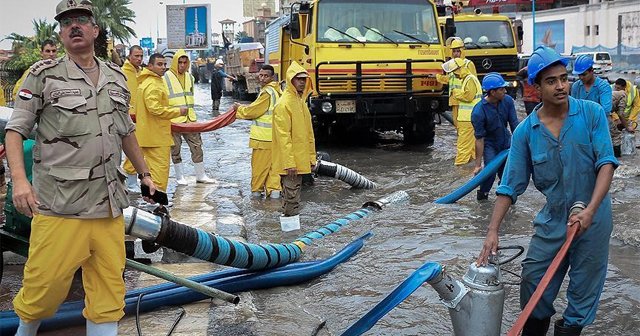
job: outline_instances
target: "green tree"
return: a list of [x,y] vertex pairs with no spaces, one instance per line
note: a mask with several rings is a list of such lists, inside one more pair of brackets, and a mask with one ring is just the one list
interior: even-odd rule
[[124,43],[129,43],[129,38],[137,36],[134,30],[130,27],[135,21],[135,12],[128,7],[132,2],[129,0],[93,0],[93,11],[96,22],[101,31],[95,41],[95,51],[97,56],[107,60],[108,54],[107,47],[108,39],[111,38],[114,43],[117,40]]
[[14,52],[14,56],[7,63],[7,68],[21,74],[25,70],[40,59],[40,49],[41,45],[45,40],[50,39],[59,44],[60,40],[59,34],[56,30],[58,26],[58,22],[50,23],[41,19],[37,20],[33,19],[34,36],[26,36],[14,33],[8,35],[5,39],[13,41],[12,48]]
[[247,33],[244,31],[240,31],[236,33],[235,38],[236,43],[239,43],[244,39],[249,37]]

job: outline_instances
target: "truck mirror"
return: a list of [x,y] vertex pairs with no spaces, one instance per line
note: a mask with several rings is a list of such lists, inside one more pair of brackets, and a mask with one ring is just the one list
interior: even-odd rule
[[522,41],[523,39],[524,31],[523,33],[523,28],[522,26],[518,26],[517,29],[517,36],[519,41]]
[[456,32],[455,22],[454,22],[453,18],[447,18],[445,22],[445,39],[450,37],[455,36]]
[[289,26],[290,35],[292,39],[298,39],[301,37],[300,30],[300,23],[299,14],[297,13],[293,13],[292,12],[290,21]]

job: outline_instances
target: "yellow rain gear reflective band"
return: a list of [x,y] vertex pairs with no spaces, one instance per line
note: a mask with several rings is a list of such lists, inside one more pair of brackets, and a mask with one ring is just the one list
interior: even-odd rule
[[174,123],[178,123],[193,122],[197,119],[194,108],[193,79],[188,73],[183,74],[185,77],[185,87],[183,88],[175,74],[171,71],[167,71],[164,75],[165,82],[169,92],[168,98],[170,107],[187,107],[188,111],[187,115],[178,117],[171,120]]
[[467,83],[471,80],[475,82],[476,88],[476,94],[471,102],[466,102],[460,101],[458,112],[458,116],[457,121],[471,121],[471,115],[473,108],[482,98],[482,94],[481,85],[477,78],[472,75],[468,75],[464,80],[462,84],[462,88],[466,87]]
[[266,86],[265,89],[261,94],[265,94],[265,92],[270,95],[270,101],[268,110],[263,115],[256,119],[252,120],[252,124],[250,130],[250,139],[259,141],[272,142],[272,116],[275,105],[279,96],[278,92],[272,88]]

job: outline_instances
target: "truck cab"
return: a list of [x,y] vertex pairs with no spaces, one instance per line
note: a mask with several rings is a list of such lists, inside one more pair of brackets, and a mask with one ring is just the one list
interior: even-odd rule
[[435,74],[442,73],[441,65],[444,59],[444,49],[442,36],[438,28],[436,8],[433,2],[428,0],[318,0],[293,4],[290,15],[275,20],[267,29],[265,63],[273,65],[280,80],[284,80],[287,67],[295,60],[309,72],[315,88],[309,102],[317,139],[336,136],[340,133],[355,136],[364,132],[393,130],[402,132],[406,142],[432,144],[434,135],[434,115],[447,108],[442,86],[435,80]]
[[477,12],[443,16],[439,18],[440,27],[444,33],[447,20],[454,23],[455,29],[451,32],[462,39],[465,45],[465,57],[474,63],[480,80],[489,72],[499,72],[510,85],[507,89],[510,95],[514,97],[518,89],[518,82],[516,76],[518,69],[518,52],[522,39],[522,27],[506,16],[498,14],[485,14]]

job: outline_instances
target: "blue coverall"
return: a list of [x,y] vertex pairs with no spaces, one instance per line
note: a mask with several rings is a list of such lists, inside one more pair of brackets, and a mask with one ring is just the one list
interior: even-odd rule
[[[494,159],[497,154],[510,147],[511,139],[511,134],[507,128],[508,125],[513,133],[519,123],[518,121],[513,98],[509,95],[505,95],[504,99],[497,104],[497,106],[490,103],[484,98],[474,106],[471,117],[471,121],[473,125],[475,138],[478,139],[484,138],[483,160],[485,166]],[[480,191],[486,194],[490,191],[495,179],[495,173],[480,185]],[[503,166],[498,171],[499,178],[502,178]]]
[[[613,154],[607,119],[601,106],[591,101],[579,100],[569,97],[569,111],[561,130],[559,138],[555,138],[549,130],[541,123],[536,110],[520,123],[513,135],[511,148],[501,184],[496,194],[510,197],[513,204],[527,188],[531,175],[535,186],[546,198],[546,204],[533,220],[534,232],[526,258],[522,262],[522,280],[520,290],[520,304],[523,309],[553,259],[566,239],[567,223],[570,208],[575,201],[589,202],[593,193],[598,170],[604,165],[611,164],[616,168],[619,164]],[[585,326],[593,322],[606,276],[609,244],[612,227],[611,197],[607,193],[594,215],[592,223],[588,230],[575,238],[567,254],[533,312],[532,317],[542,319],[552,316],[555,312],[553,304],[567,271],[570,279],[567,291],[568,305],[563,315],[566,325]]]
[[588,92],[586,90],[583,82],[579,80],[573,83],[571,89],[571,95],[573,98],[593,101],[600,104],[603,108],[607,116],[612,112],[612,89],[606,80],[596,76],[594,83]]

